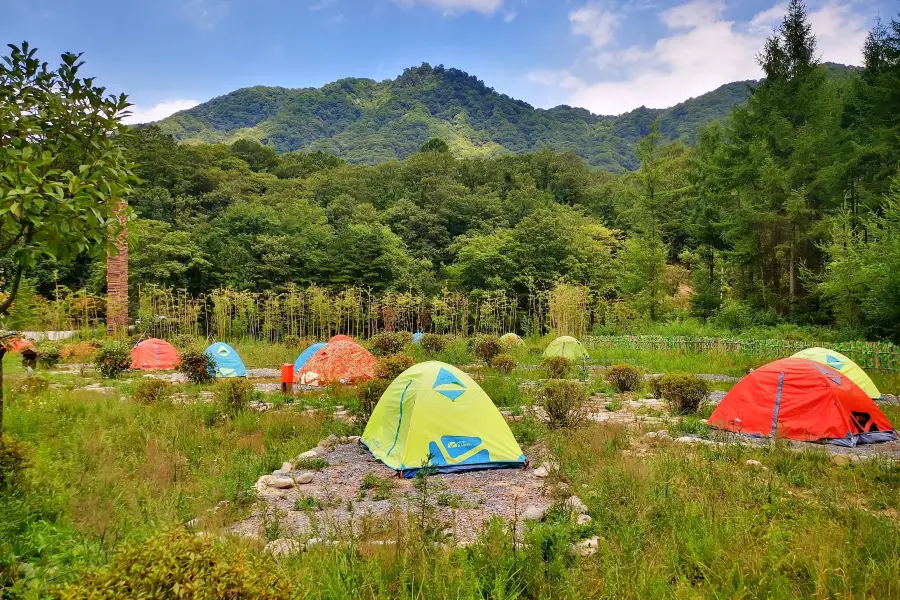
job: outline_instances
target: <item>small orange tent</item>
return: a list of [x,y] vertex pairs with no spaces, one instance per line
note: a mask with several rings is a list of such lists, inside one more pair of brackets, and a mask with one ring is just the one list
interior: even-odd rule
[[353,338],[346,335],[340,334],[333,337],[329,340],[329,343],[336,342],[354,342]]
[[866,443],[874,443],[898,439],[892,425],[878,406],[856,383],[838,371],[820,363],[804,359],[788,358],[770,363],[752,372],[735,385],[707,420],[711,426],[730,431],[767,437],[780,437],[804,441],[824,441],[838,445],[851,446]]
[[321,386],[336,383],[346,383],[351,384],[375,378],[376,358],[364,348],[352,341],[332,341],[315,353],[300,370],[295,373],[295,382],[305,385]]
[[168,370],[176,368],[181,362],[180,356],[176,348],[167,342],[163,340],[155,338],[150,338],[140,342],[132,349],[131,354],[132,360],[131,369],[136,370]]
[[10,353],[22,352],[23,350],[30,349],[34,350],[35,346],[31,341],[24,338],[17,337],[13,337],[6,340],[4,344]]

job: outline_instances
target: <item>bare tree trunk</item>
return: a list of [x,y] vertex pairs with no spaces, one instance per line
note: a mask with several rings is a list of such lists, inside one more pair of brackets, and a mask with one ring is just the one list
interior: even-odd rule
[[[3,430],[4,399],[3,388],[3,359],[7,351],[4,345],[0,343],[0,456],[4,455]],[[5,473],[0,473],[0,481],[5,480]],[[4,461],[0,461],[0,465],[1,467]]]
[[789,281],[789,313],[793,316],[794,309],[796,286],[796,226],[792,225],[791,231],[790,250]]

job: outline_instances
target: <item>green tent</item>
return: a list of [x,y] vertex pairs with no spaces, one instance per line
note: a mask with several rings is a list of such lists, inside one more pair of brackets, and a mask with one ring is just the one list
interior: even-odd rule
[[573,337],[569,336],[561,336],[550,343],[544,353],[545,357],[561,356],[574,361],[588,358],[588,353],[580,341]]
[[514,333],[507,333],[500,337],[500,342],[508,346],[519,346],[525,344],[521,337]]

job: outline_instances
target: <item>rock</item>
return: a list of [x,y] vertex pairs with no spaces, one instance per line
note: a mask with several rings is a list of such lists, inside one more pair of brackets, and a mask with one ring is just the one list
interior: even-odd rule
[[656,438],[657,436],[657,432],[653,431],[646,433],[646,437],[651,438]]
[[587,557],[596,554],[599,548],[599,538],[595,536],[577,543],[572,546],[572,553],[583,557]]
[[851,464],[851,456],[844,454],[833,454],[830,458],[832,463],[838,466],[846,466]]
[[454,530],[451,528],[447,528],[442,531],[442,536],[445,537],[452,537],[454,534]]
[[294,462],[300,462],[306,460],[312,460],[319,457],[319,453],[314,449],[300,454],[299,456],[295,458]]
[[336,434],[332,434],[328,436],[327,440],[333,443],[337,443],[339,440],[338,436],[334,435]]
[[671,439],[671,437],[668,431],[664,429],[656,432],[658,438],[663,439]]
[[348,443],[359,443],[361,439],[361,436],[348,436],[347,439]]
[[342,420],[347,418],[348,416],[348,412],[346,411],[336,411],[334,414],[334,418]]
[[535,470],[534,468],[533,475],[536,477],[540,478],[544,478],[548,476],[548,470],[543,466],[536,468]]
[[754,459],[749,459],[744,463],[747,465],[756,468],[764,467],[763,466],[761,462]]
[[673,440],[678,443],[694,444],[704,442],[701,438],[693,436],[683,436]]
[[294,477],[294,482],[301,485],[310,484],[313,480],[314,476],[312,472],[307,471],[301,473]]
[[343,405],[338,405],[334,407],[335,412],[340,412],[345,410],[345,406]]
[[861,455],[853,454],[855,455],[851,455],[851,463],[854,464],[860,464],[870,459],[870,457],[869,456]]
[[573,495],[566,500],[564,504],[565,508],[577,514],[584,514],[588,512],[588,507],[578,497]]
[[270,542],[265,547],[263,551],[277,557],[287,556],[302,551],[302,546],[297,540],[281,538]]
[[271,477],[268,482],[268,486],[278,489],[289,489],[294,487],[294,483],[293,479],[286,477]]
[[200,522],[198,518],[195,518],[188,521],[184,524],[184,527],[189,530],[191,530],[195,529],[199,526]]
[[576,521],[577,525],[584,525],[591,522],[592,518],[588,515],[586,514],[582,514],[578,516]]
[[533,506],[529,506],[520,514],[520,519],[524,521],[539,521],[543,519],[546,509]]

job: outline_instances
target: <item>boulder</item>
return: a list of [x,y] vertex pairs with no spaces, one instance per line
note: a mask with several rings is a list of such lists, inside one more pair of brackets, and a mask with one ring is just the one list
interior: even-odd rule
[[588,507],[578,497],[573,495],[566,500],[563,506],[568,510],[577,514],[584,514],[588,512]]
[[293,479],[286,477],[271,477],[268,482],[269,487],[272,487],[278,489],[289,489],[294,487],[294,483]]
[[543,466],[536,468],[533,472],[534,476],[540,478],[544,478],[548,476],[548,470]]
[[678,443],[693,444],[701,443],[703,442],[702,438],[697,437],[693,436],[683,436],[678,438],[676,437],[674,441]]
[[270,542],[265,547],[263,551],[277,557],[287,556],[302,551],[302,546],[297,540],[281,538]]
[[319,457],[319,453],[314,449],[302,453],[295,458],[294,462],[298,462],[306,460],[312,460]]
[[294,477],[293,479],[296,484],[304,485],[312,482],[314,477],[313,472],[305,471]]
[[597,535],[593,537],[577,543],[572,546],[572,553],[583,557],[587,557],[596,554],[599,548],[599,539]]
[[585,525],[593,520],[592,519],[589,515],[585,514],[582,514],[578,516],[576,521],[577,525]]
[[520,514],[520,519],[524,521],[539,521],[543,519],[547,508],[542,508],[535,506],[529,506]]
[[763,467],[762,463],[760,461],[753,459],[749,459],[744,463],[748,466],[754,467],[755,468],[759,468]]

